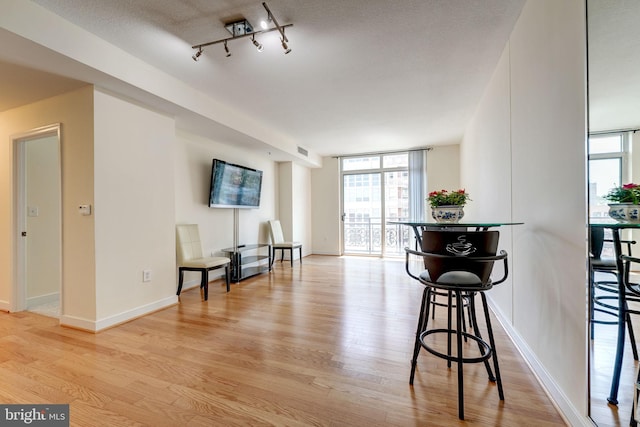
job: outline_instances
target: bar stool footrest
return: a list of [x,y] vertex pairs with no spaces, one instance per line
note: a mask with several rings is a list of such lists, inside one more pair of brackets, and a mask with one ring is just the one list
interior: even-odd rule
[[492,350],[489,344],[482,339],[470,333],[464,332],[459,332],[462,336],[475,341],[481,346],[480,355],[476,357],[460,357],[460,355],[451,356],[453,355],[443,353],[433,348],[425,342],[426,337],[433,334],[447,334],[453,338],[458,332],[453,329],[431,329],[421,333],[419,339],[421,346],[430,353],[440,358],[450,361],[460,363],[479,363],[488,360],[492,355]]

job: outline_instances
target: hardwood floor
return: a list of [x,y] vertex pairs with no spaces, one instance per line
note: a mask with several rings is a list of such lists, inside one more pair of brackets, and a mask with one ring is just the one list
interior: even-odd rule
[[[618,393],[618,406],[612,405],[607,402],[610,391],[614,363],[617,335],[617,325],[595,324],[594,338],[591,342],[590,348],[591,394],[591,417],[599,427],[616,427],[629,425],[633,403],[633,389],[639,362],[634,361],[628,333],[626,335],[626,341]],[[632,315],[631,317],[637,341],[640,337],[640,316]],[[599,314],[597,318],[603,320],[612,320],[612,317]],[[632,307],[638,309],[637,304],[630,303]],[[633,281],[640,280],[640,276]],[[615,305],[616,300],[610,302]]]
[[414,386],[409,386],[410,361],[422,288],[405,274],[403,261],[345,257],[309,256],[302,265],[275,264],[274,271],[233,285],[228,294],[222,281],[211,282],[208,302],[203,302],[197,289],[183,292],[180,304],[94,335],[56,325],[58,320],[31,313],[0,314],[0,403],[70,403],[71,426],[261,426],[441,426],[464,425],[493,426],[562,426],[566,425],[496,320],[494,325],[506,399],[499,402],[496,386],[488,381],[482,364],[465,364],[465,422],[457,419],[457,389],[455,365],[449,371],[446,362],[423,351],[420,355]]

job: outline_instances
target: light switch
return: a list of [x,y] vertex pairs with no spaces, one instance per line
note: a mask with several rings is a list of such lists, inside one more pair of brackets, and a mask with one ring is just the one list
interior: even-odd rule
[[91,215],[91,205],[79,205],[78,210],[81,216],[82,215],[86,216]]

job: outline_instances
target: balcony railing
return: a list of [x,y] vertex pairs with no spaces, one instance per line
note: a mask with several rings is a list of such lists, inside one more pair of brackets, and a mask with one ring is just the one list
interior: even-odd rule
[[[345,253],[358,254],[382,254],[382,225],[381,218],[370,218],[363,220],[351,220],[345,217],[344,228],[344,245]],[[408,227],[399,225],[385,225],[385,249],[384,254],[391,256],[399,256],[404,255],[404,248],[413,244],[413,237]]]

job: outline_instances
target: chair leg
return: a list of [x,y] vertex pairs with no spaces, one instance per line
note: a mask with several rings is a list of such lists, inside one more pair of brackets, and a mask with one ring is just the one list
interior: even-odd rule
[[[463,332],[467,332],[467,328],[466,319],[464,312],[465,311],[465,307],[464,305],[460,307],[460,310],[462,310],[462,314],[461,318],[462,322],[462,328]],[[469,299],[464,294],[461,299],[463,302]],[[467,336],[463,334],[463,339],[465,343],[468,341]],[[469,325],[471,328],[473,324],[471,320],[471,317],[469,317]],[[468,301],[466,305],[466,306],[468,310],[469,305]],[[456,307],[456,310],[458,310],[458,307]]]
[[415,340],[414,347],[413,357],[411,362],[410,385],[413,385],[417,360],[421,346],[420,337],[421,333],[425,330],[428,322],[429,310],[430,305],[429,301],[431,296],[431,291],[429,287],[425,287],[423,293],[422,301],[420,311]]
[[229,263],[225,264],[225,275],[226,289],[228,293],[230,290]]
[[590,339],[592,340],[594,339],[595,327],[595,323],[594,319],[595,315],[595,311],[593,297],[589,297],[590,315],[589,321],[590,325]]
[[481,297],[484,311],[487,328],[487,332],[489,337],[489,343],[491,348],[493,360],[495,376],[500,400],[504,400],[504,395],[498,361],[498,357],[497,355],[495,341],[492,329],[486,297],[484,293],[480,292]]
[[436,303],[437,296],[436,293],[433,293],[431,303],[433,305],[432,318],[433,319],[435,319],[435,315]]
[[272,248],[272,252],[270,261],[269,266],[269,271],[271,271],[273,263],[274,263],[276,255],[276,249],[274,248]]
[[292,247],[290,250],[290,262],[292,269],[293,267],[293,258],[294,254],[293,256],[294,251]]
[[[468,296],[469,297],[468,301],[469,303],[471,319],[470,321],[474,329],[475,334],[478,338],[482,339],[481,333],[477,322],[477,318],[475,313],[476,309],[475,304],[475,293],[470,292]],[[492,371],[488,360],[484,360],[484,364],[488,374],[489,381],[493,382],[497,381]],[[478,341],[478,348],[482,354],[483,349],[482,345]]]
[[463,372],[463,355],[462,351],[463,342],[462,338],[463,334],[462,327],[462,320],[464,316],[464,309],[462,299],[462,293],[459,291],[455,291],[456,309],[456,333],[457,351],[456,355],[457,361],[458,391],[458,405],[459,419],[464,421],[464,395]]
[[[467,304],[467,312],[470,325],[471,323],[472,325],[472,313],[471,308],[469,304]],[[475,298],[475,293],[471,292],[469,294],[469,298]]]
[[184,270],[181,268],[179,268],[179,283],[176,295],[180,295],[183,284]]
[[638,353],[633,326],[631,321],[631,317],[629,313],[627,313],[626,317],[627,321],[628,331],[632,349],[632,353],[635,361],[638,361]]
[[[447,355],[451,357],[451,342],[452,320],[452,291],[448,291],[448,303],[447,326],[448,331],[447,338]],[[447,367],[451,369],[451,361],[449,358],[447,361]]]
[[[626,313],[624,313],[626,302],[622,301],[619,306],[618,314],[617,335],[616,350],[614,362],[614,368],[611,383],[611,388],[610,393],[606,400],[613,405],[618,405],[617,393],[618,395],[620,377],[623,359],[625,342],[626,322]],[[618,295],[619,300],[626,298],[622,295]]]
[[299,261],[301,265],[302,263],[302,247],[300,247],[299,250]]
[[595,288],[594,284],[595,274],[593,271],[590,271],[590,282],[589,305],[589,309],[590,315],[589,319],[590,331],[590,339],[593,340],[594,338],[594,325],[595,327],[594,319],[595,315],[594,298]]
[[281,251],[281,258],[280,262],[282,263],[284,259],[284,249],[279,250]]
[[204,292],[204,300],[207,301],[208,299],[208,271],[205,269],[203,269],[202,272],[201,284],[201,288],[203,288]]

